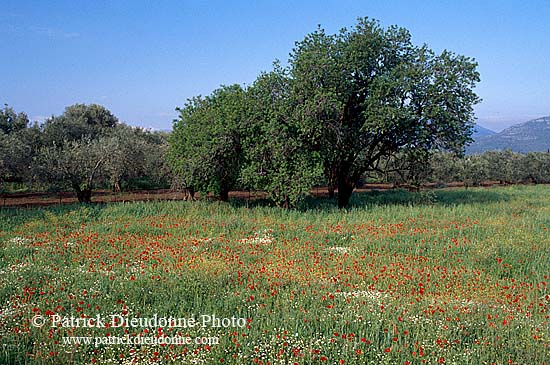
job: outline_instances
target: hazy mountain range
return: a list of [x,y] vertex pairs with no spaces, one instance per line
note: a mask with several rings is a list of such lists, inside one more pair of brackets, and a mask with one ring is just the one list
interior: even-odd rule
[[474,128],[474,131],[473,136],[474,140],[480,137],[485,136],[497,134],[498,133],[489,129],[488,129],[476,124]]
[[498,133],[476,125],[473,136],[474,142],[470,145],[466,147],[466,154],[472,154],[480,153],[490,150],[504,150],[509,149],[515,152],[523,152],[546,151],[550,150],[550,116],[547,116],[509,127]]

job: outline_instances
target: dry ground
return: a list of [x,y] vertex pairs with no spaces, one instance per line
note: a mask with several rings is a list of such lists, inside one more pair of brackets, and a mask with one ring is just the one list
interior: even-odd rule
[[[76,194],[71,192],[47,193],[43,192],[33,192],[29,193],[20,193],[4,194],[0,196],[0,206],[5,207],[46,206],[60,204],[68,204],[77,202]],[[122,192],[116,194],[108,190],[93,191],[92,202],[107,203],[137,201],[166,200],[184,200],[185,196],[183,192],[174,191],[167,189],[160,189],[158,190],[143,190]],[[266,194],[262,192],[234,191],[229,194],[230,198],[248,199],[251,200],[265,198]],[[393,184],[366,184],[361,188],[354,190],[357,192],[362,192],[374,190],[386,190],[394,188]],[[312,195],[320,197],[328,197],[328,191],[326,187],[317,187],[312,190]],[[453,183],[446,186],[451,187],[459,187],[464,185],[461,183]],[[483,185],[492,185],[495,184],[491,182]],[[426,188],[433,188],[434,186],[427,185]],[[405,184],[402,188],[409,188]],[[199,192],[195,196],[200,197]]]

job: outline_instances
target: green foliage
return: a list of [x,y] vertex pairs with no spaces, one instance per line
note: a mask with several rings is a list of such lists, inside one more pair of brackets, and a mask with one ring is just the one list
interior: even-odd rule
[[90,201],[92,188],[99,186],[114,186],[116,190],[123,186],[130,187],[137,182],[155,187],[168,185],[168,181],[171,177],[171,172],[166,162],[167,144],[167,135],[163,133],[154,133],[120,123],[110,111],[99,105],[76,104],[67,108],[61,116],[52,116],[43,126],[30,125],[24,112],[17,114],[7,105],[0,113],[0,192],[8,191],[7,185],[24,184],[30,189],[36,190],[36,188],[57,191],[69,188],[75,190],[81,201]]
[[97,139],[118,124],[118,119],[107,109],[101,105],[93,104],[88,105],[84,104],[76,104],[66,108],[63,114],[57,117],[53,116],[47,120],[44,126],[44,132],[46,140],[46,144],[50,145],[55,142],[80,140],[84,137],[88,137],[92,139]]
[[470,141],[473,124],[473,105],[480,100],[472,90],[479,78],[475,62],[468,58],[445,51],[439,56],[425,46],[419,47],[413,45],[408,30],[396,27],[382,28],[378,22],[364,18],[351,30],[344,29],[337,34],[328,35],[320,28],[297,43],[291,55],[289,67],[293,82],[293,96],[301,106],[298,111],[303,129],[307,131],[312,147],[320,151],[329,184],[335,182],[338,186],[340,208],[347,205],[356,182],[364,173],[381,171],[381,163],[399,157],[408,156],[404,161],[411,160],[412,151],[418,151],[421,156],[433,150],[442,149],[460,152],[466,142]]
[[248,97],[250,114],[243,135],[243,143],[245,158],[245,163],[242,170],[241,178],[244,185],[254,190],[266,191],[270,199],[277,205],[287,207],[295,206],[310,190],[319,179],[322,173],[319,155],[309,150],[306,134],[299,122],[293,115],[294,106],[290,97],[290,80],[284,71],[276,63],[274,71],[262,74],[248,90]]
[[425,46],[413,46],[408,30],[397,27],[382,28],[377,21],[362,18],[352,30],[344,29],[335,35],[328,35],[321,27],[297,43],[291,54],[288,68],[284,69],[276,62],[273,71],[261,74],[249,90],[221,88],[206,98],[198,97],[190,100],[174,125],[174,133],[171,139],[171,162],[189,188],[220,193],[234,187],[240,174],[241,187],[267,191],[270,198],[279,205],[292,206],[318,182],[323,171],[330,190],[338,188],[339,207],[347,206],[356,183],[364,174],[393,172],[418,183],[427,176],[428,169],[419,174],[419,167],[425,166],[430,153],[435,150],[447,150],[459,153],[470,139],[473,125],[473,105],[480,100],[472,90],[479,78],[474,60],[445,51],[438,55]]
[[32,160],[41,144],[40,132],[37,125],[29,126],[29,122],[25,113],[16,114],[14,110],[6,105],[4,109],[0,112],[0,191],[4,191],[6,183],[20,183],[29,180],[31,175],[31,166]]
[[109,186],[118,191],[125,181],[128,185],[131,180],[147,178],[159,185],[165,184],[169,172],[164,162],[167,148],[166,136],[152,133],[120,123],[114,115],[103,106],[78,104],[66,108],[62,116],[50,118],[44,125],[42,138],[44,144],[34,158],[33,169],[35,180],[47,186],[49,190],[61,190],[72,188],[77,194],[79,201],[90,202],[92,190],[98,186]]
[[169,138],[170,144],[169,159],[174,169],[174,173],[182,178],[186,186],[197,191],[208,192],[214,192],[222,200],[227,202],[229,190],[235,188],[238,180],[242,158],[241,131],[246,115],[245,92],[238,84],[217,89],[211,95],[204,98],[198,97],[188,100],[184,108],[178,110],[180,114],[179,119],[174,122],[173,132]]
[[90,202],[92,190],[98,180],[104,178],[106,163],[116,151],[116,147],[107,136],[113,131],[118,124],[118,119],[108,110],[102,106],[94,104],[89,105],[81,104],[76,104],[66,108],[63,114],[58,117],[53,116],[47,120],[43,128],[44,140],[44,145],[35,158],[34,169],[34,175],[35,179],[48,185],[50,189],[59,190],[69,187],[74,189],[80,202]]
[[81,202],[91,202],[91,192],[97,180],[103,178],[105,173],[104,166],[110,154],[108,141],[86,137],[79,140],[71,141],[65,141],[57,145],[47,146],[42,149],[35,162],[36,174],[49,183],[54,190],[62,190],[67,188],[71,188],[75,190]]
[[8,156],[9,140],[3,132],[0,135],[0,192],[4,192],[4,187],[5,181],[9,175],[9,167],[7,166]]
[[116,190],[121,189],[121,185],[132,186],[136,181],[143,180],[150,180],[146,185],[153,186],[166,185],[166,180],[169,179],[169,173],[166,162],[167,144],[166,136],[160,133],[152,133],[140,129],[121,124],[115,128],[107,136],[100,139],[101,143],[105,145],[108,156],[105,162],[105,170],[106,176],[111,186]]
[[488,151],[482,154],[472,155],[461,157],[451,153],[437,153],[431,156],[427,164],[433,173],[426,176],[422,182],[433,182],[443,184],[451,182],[464,182],[466,186],[477,186],[484,182],[493,181],[504,183],[550,183],[550,153],[544,152],[533,152],[526,154],[516,153],[508,151]]
[[21,113],[17,114],[12,108],[5,104],[4,109],[0,110],[0,132],[3,132],[5,134],[11,134],[12,132],[16,132],[26,128],[29,123],[29,119],[25,113]]

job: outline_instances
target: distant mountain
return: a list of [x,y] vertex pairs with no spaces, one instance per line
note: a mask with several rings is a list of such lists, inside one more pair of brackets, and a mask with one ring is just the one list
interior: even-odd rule
[[477,124],[474,127],[474,132],[472,136],[474,139],[474,140],[480,137],[484,136],[493,135],[497,133],[497,132],[491,130],[483,127]]
[[466,153],[469,154],[481,153],[490,150],[504,150],[509,149],[515,152],[524,152],[546,151],[550,150],[550,116],[540,118],[512,126],[498,133],[476,136],[475,132],[473,137],[475,141],[470,145],[466,147]]

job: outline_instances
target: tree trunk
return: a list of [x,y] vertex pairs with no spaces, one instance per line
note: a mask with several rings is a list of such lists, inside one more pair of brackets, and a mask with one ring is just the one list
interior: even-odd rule
[[91,203],[91,201],[92,189],[88,188],[84,189],[81,190],[80,188],[78,189],[76,189],[77,197],[79,202],[82,203]]
[[193,201],[194,199],[195,192],[193,188],[189,187],[190,188],[186,188],[182,189],[183,195],[183,200],[186,201]]
[[229,200],[229,190],[224,188],[223,187],[220,191],[219,196],[219,200],[224,202],[228,202]]
[[290,203],[290,199],[289,197],[285,195],[282,203],[281,207],[285,209],[289,209],[291,205]]
[[347,208],[352,194],[355,186],[355,182],[353,180],[346,177],[340,177],[338,180],[338,208],[342,209],[343,208]]
[[332,164],[330,168],[325,168],[325,173],[327,177],[328,189],[328,195],[330,199],[334,198],[335,194],[335,191],[338,184],[338,171]]
[[328,195],[330,199],[333,199],[335,195],[335,191],[336,189],[334,185],[329,185],[328,188]]

